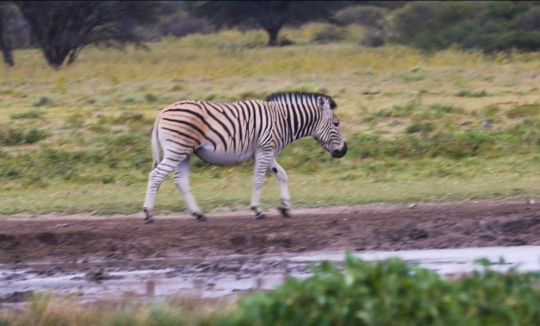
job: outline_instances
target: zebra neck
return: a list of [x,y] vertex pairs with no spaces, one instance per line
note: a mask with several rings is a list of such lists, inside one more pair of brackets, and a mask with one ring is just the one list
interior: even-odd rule
[[286,138],[286,144],[307,136],[312,136],[316,123],[320,117],[320,112],[309,106],[297,105],[287,105],[283,117],[285,117],[284,125],[286,130],[285,134]]

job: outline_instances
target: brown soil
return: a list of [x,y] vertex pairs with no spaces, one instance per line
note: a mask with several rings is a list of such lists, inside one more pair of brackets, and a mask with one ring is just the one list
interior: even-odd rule
[[248,255],[298,253],[302,252],[350,250],[354,251],[476,247],[493,246],[540,245],[540,204],[524,202],[488,202],[468,203],[401,205],[374,205],[336,209],[298,210],[291,219],[281,217],[276,213],[268,214],[268,220],[256,220],[248,213],[209,214],[210,222],[196,222],[194,218],[182,216],[155,216],[157,224],[147,225],[142,222],[142,215],[104,218],[85,216],[22,218],[13,218],[0,221],[0,263],[49,262],[80,262],[102,260],[135,260],[149,258],[208,257],[224,255]]

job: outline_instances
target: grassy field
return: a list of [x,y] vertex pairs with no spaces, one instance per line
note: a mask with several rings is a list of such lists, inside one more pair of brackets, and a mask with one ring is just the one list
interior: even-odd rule
[[[189,36],[179,40],[167,39],[149,46],[149,51],[129,48],[122,52],[111,49],[86,48],[74,64],[56,71],[47,66],[38,50],[15,51],[15,68],[3,67],[0,73],[0,164],[0,214],[68,212],[93,212],[99,214],[140,212],[150,168],[149,134],[158,109],[181,99],[224,101],[259,99],[274,91],[313,91],[326,93],[334,97],[339,107],[337,112],[349,145],[349,154],[341,160],[333,159],[308,138],[288,146],[278,159],[289,175],[293,208],[358,204],[378,202],[392,203],[490,199],[521,199],[535,197],[540,193],[540,91],[540,53],[511,53],[487,57],[481,54],[447,50],[427,55],[406,47],[391,45],[372,49],[357,45],[361,30],[350,27],[344,40],[327,44],[313,43],[313,35],[325,25],[313,24],[283,33],[297,45],[279,48],[265,48],[266,35],[262,32],[225,31],[218,34]],[[250,200],[252,162],[226,167],[211,166],[194,158],[191,178],[192,190],[204,210],[247,209]],[[185,206],[169,178],[160,190],[156,204],[157,214],[184,210]],[[276,206],[279,200],[277,181],[270,175],[262,191],[264,208]],[[481,126],[484,119],[491,123],[491,129]]]

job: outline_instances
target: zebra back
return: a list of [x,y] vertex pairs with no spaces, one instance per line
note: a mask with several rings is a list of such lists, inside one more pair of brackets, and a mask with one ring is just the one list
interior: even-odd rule
[[319,93],[297,92],[277,92],[271,94],[266,97],[265,101],[269,102],[273,102],[291,104],[318,105],[317,101],[318,97],[322,97],[328,100],[330,104],[332,110],[338,107],[335,102],[330,96],[323,94]]

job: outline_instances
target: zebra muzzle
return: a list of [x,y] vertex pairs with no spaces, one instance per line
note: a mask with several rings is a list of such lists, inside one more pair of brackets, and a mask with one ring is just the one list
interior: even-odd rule
[[342,148],[338,150],[334,150],[331,155],[335,158],[340,158],[346,155],[347,151],[347,145],[345,141],[344,144]]

